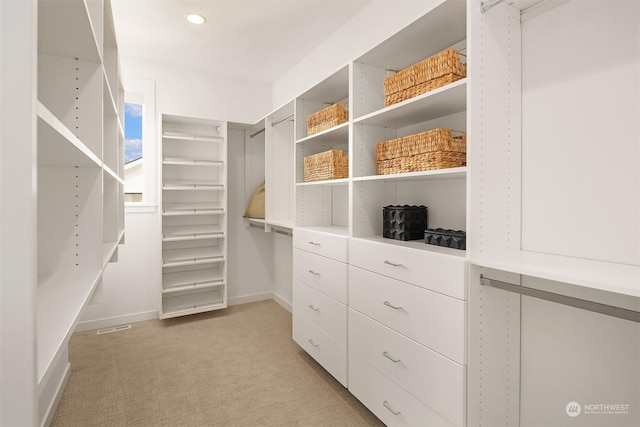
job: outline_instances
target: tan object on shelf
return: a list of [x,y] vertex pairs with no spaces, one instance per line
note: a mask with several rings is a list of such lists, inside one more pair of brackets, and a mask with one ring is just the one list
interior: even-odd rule
[[244,215],[244,218],[248,218],[265,219],[265,182],[263,182],[254,192],[247,208]]
[[444,128],[437,128],[428,131],[403,137],[381,142],[377,145],[376,154],[377,163],[376,168],[376,174],[388,174],[429,170],[466,166],[466,133]]
[[309,136],[331,128],[348,121],[348,112],[342,104],[337,103],[330,106],[308,116],[307,121],[307,135]]
[[304,182],[346,178],[348,177],[348,156],[343,155],[343,151],[334,149],[309,156],[304,158]]
[[461,54],[456,50],[452,49],[448,49],[426,59],[385,78],[384,83],[385,107],[430,91],[466,77],[466,64],[461,62]]

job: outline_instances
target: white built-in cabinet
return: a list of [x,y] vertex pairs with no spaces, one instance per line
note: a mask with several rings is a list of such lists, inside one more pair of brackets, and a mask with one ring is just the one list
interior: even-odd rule
[[[470,231],[468,251],[471,263],[469,279],[469,424],[504,425],[638,425],[640,421],[640,313],[640,131],[638,119],[640,115],[640,4],[636,1],[525,1],[504,2],[482,11],[480,2],[471,3],[469,17],[470,86]],[[609,404],[619,404],[618,410],[602,409]]]
[[160,308],[160,318],[168,318],[225,308],[227,304],[227,188],[227,122],[166,115],[162,115],[161,184],[162,282]]
[[[28,352],[4,334],[2,345],[15,350],[24,361],[24,365],[2,366],[2,396],[14,396],[2,402],[0,425],[42,425],[50,420],[70,372],[68,357],[68,342],[84,306],[101,299],[103,274],[109,263],[117,260],[118,246],[124,239],[123,151],[124,139],[122,116],[124,108],[117,45],[109,0],[78,0],[52,1],[43,0],[35,2],[12,2],[3,5],[3,26],[7,14],[18,21],[31,15],[33,27],[24,22],[25,34],[12,33],[29,62],[18,66],[25,75],[32,74],[32,104],[27,111],[16,104],[14,122],[20,123],[18,116],[31,116],[33,128],[23,127],[22,134],[33,137],[31,163],[21,163],[17,154],[12,165],[2,171],[20,177],[20,170],[30,170],[34,181],[26,193],[32,195],[31,208],[23,204],[25,218],[29,218],[29,208],[36,213],[33,227],[22,228],[23,239],[28,242],[27,230],[34,233],[35,250],[29,255],[15,261],[20,268],[32,273],[35,291],[32,301],[15,299],[13,303],[26,313],[32,313],[35,319],[20,323],[19,316],[2,327],[11,324],[22,340],[33,342]],[[14,278],[3,282],[3,298],[11,296],[13,285],[29,289],[30,281]],[[5,375],[19,375],[25,383],[5,382]],[[3,111],[3,127],[10,128],[9,116]],[[28,141],[11,141],[28,150]],[[11,198],[3,192],[3,203]],[[3,230],[3,241],[11,236]],[[15,189],[23,184],[14,181]],[[30,378],[35,378],[35,384],[29,384]],[[16,401],[5,406],[15,396]]]
[[[639,145],[640,83],[639,10],[636,1],[523,0],[490,2],[443,0],[414,22],[339,69],[254,126],[249,137],[255,139],[265,129],[266,222],[283,218],[293,231],[293,339],[387,425],[557,425],[571,422],[566,407],[570,402],[631,404],[631,413],[584,420],[592,424],[638,425],[638,380],[640,289],[640,164]],[[439,127],[467,131],[467,167],[376,176],[376,147],[379,142]],[[449,47],[466,54],[467,78],[385,108],[382,82],[385,77]],[[467,230],[467,251],[382,238],[382,207],[403,204],[428,206],[430,228]],[[348,178],[304,183],[304,157],[337,148],[350,157]],[[348,122],[309,136],[306,117],[338,101],[349,110]]]

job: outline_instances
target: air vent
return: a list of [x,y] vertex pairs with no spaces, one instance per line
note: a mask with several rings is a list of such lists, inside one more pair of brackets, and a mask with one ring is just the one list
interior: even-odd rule
[[128,325],[124,325],[108,328],[98,330],[97,333],[98,335],[103,334],[121,331],[124,330],[131,329],[132,326],[129,323]]

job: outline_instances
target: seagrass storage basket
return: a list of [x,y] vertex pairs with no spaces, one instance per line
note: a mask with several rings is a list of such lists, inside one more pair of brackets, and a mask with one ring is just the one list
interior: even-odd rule
[[385,107],[430,91],[466,77],[466,64],[461,62],[461,53],[454,49],[448,49],[385,78],[384,83]]
[[334,149],[309,156],[304,158],[304,169],[303,178],[305,182],[346,178],[348,177],[348,156],[343,155],[343,151]]
[[307,135],[309,136],[331,128],[348,121],[348,112],[342,104],[337,103],[330,106],[308,116],[307,121]]
[[376,153],[376,173],[380,175],[459,167],[466,165],[466,133],[444,128],[436,128],[428,131],[378,143]]

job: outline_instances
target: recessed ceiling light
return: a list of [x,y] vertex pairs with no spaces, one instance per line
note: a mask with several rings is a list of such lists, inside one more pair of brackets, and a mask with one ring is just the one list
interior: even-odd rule
[[190,23],[198,25],[203,24],[206,22],[206,18],[203,16],[199,14],[193,13],[189,13],[185,15],[185,17]]

